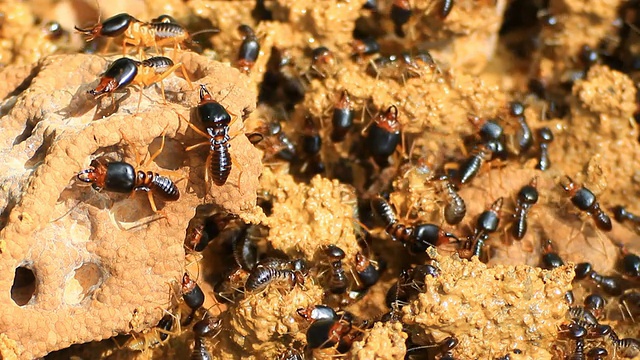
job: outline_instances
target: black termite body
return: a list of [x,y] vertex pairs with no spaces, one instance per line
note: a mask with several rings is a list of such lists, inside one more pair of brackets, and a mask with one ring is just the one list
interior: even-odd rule
[[452,10],[454,6],[455,2],[455,0],[441,0],[439,6],[439,11],[438,15],[442,20],[446,19]]
[[588,311],[583,307],[578,306],[570,307],[568,313],[570,317],[574,322],[582,324],[582,326],[591,327],[598,325],[597,318],[589,311]]
[[[209,173],[211,174],[214,184],[221,186],[225,184],[232,168],[231,156],[229,151],[230,145],[229,127],[231,123],[231,116],[223,106],[212,98],[205,85],[200,85],[200,101],[196,110],[198,117],[205,127],[206,132],[209,138],[210,151],[207,160],[207,169],[205,173],[205,180],[208,180]],[[187,148],[187,150],[191,150],[194,146]]]
[[360,282],[363,289],[367,289],[376,284],[380,277],[380,269],[375,266],[369,258],[362,253],[358,252],[356,255],[355,265],[355,269],[357,277]]
[[409,0],[394,0],[391,8],[390,17],[394,24],[394,28],[395,34],[399,37],[404,37],[405,33],[402,27],[408,22],[413,12]]
[[317,75],[324,78],[331,74],[334,70],[336,66],[336,59],[334,53],[326,47],[322,46],[312,50],[312,62],[310,68]]
[[197,322],[193,327],[193,331],[195,336],[194,341],[194,346],[189,360],[209,360],[213,358],[206,348],[204,342],[204,338],[211,338],[216,336],[221,331],[222,325],[222,318],[207,316],[206,318]]
[[392,105],[387,110],[376,117],[367,132],[365,140],[365,145],[378,165],[382,166],[386,166],[388,162],[388,157],[392,155],[401,141],[401,125],[398,119],[398,110],[396,106]]
[[625,253],[620,261],[620,267],[623,274],[628,277],[633,279],[637,279],[640,275],[640,256],[630,253]]
[[123,34],[129,27],[131,23],[136,22],[140,23],[140,21],[126,13],[120,13],[109,18],[91,28],[83,29],[74,26],[75,30],[87,36],[86,40],[89,41],[101,36],[110,37],[116,37]]
[[185,272],[183,276],[181,285],[182,295],[186,305],[195,312],[198,309],[203,305],[205,300],[205,296],[203,292],[197,283],[197,282],[190,278],[190,276]]
[[306,336],[307,340],[307,347],[311,349],[323,348],[327,348],[335,346],[340,342],[341,338],[350,332],[352,327],[351,323],[343,320],[329,319],[321,319],[313,322],[307,330]]
[[621,223],[625,221],[629,221],[631,222],[640,224],[640,216],[634,214],[628,211],[624,206],[620,205],[616,206],[611,210],[613,211],[615,220]]
[[[77,179],[83,182],[91,183],[94,189],[98,190],[103,189],[107,191],[122,193],[130,193],[136,191],[143,191],[157,195],[166,201],[175,201],[179,199],[180,195],[178,188],[171,179],[150,171],[135,170],[133,166],[125,162],[105,162],[101,160],[93,160],[89,169],[83,170],[77,174]],[[152,197],[149,198],[153,211],[158,212]]]
[[590,279],[597,285],[606,293],[612,296],[619,296],[624,292],[625,288],[625,284],[622,278],[615,276],[611,276],[601,275],[594,271],[589,274]]
[[608,351],[604,348],[600,347],[594,347],[588,351],[586,355],[587,359],[594,360],[605,360],[608,355]]
[[586,212],[592,217],[598,229],[605,231],[612,231],[612,224],[609,217],[600,207],[595,195],[588,189],[583,186],[578,187],[570,177],[566,176],[561,184],[562,188],[568,193],[571,198],[571,202],[579,209]]
[[580,263],[576,264],[574,269],[575,273],[574,281],[579,280],[577,281],[582,280],[586,278],[590,275],[593,270],[593,268],[591,264],[587,262],[582,262],[584,263]]
[[533,134],[530,128],[526,122],[526,119],[524,115],[524,105],[520,102],[514,101],[509,104],[509,110],[511,116],[515,117],[518,122],[519,128],[517,132],[516,137],[518,141],[519,151],[521,154],[526,152],[530,149],[533,144]]
[[538,162],[535,168],[542,171],[546,171],[551,167],[551,163],[549,155],[549,145],[553,142],[554,138],[553,134],[550,128],[547,127],[539,128],[537,133],[539,140],[539,148],[540,152]]
[[248,74],[256,61],[260,52],[260,45],[257,37],[253,29],[249,25],[243,24],[238,27],[238,30],[243,37],[243,39],[238,54],[236,64],[241,71]]
[[346,291],[349,285],[349,280],[342,264],[342,260],[344,259],[345,255],[344,251],[335,245],[329,245],[324,251],[324,255],[328,258],[330,269],[328,275],[329,280],[328,281],[329,290],[334,294],[341,294]]
[[553,242],[549,239],[543,242],[543,255],[542,255],[540,267],[544,269],[550,270],[565,265],[562,259],[553,247]]
[[446,232],[436,225],[432,224],[420,224],[412,226],[408,226],[398,221],[394,212],[390,205],[385,199],[380,196],[376,196],[371,201],[372,210],[382,219],[385,225],[385,231],[391,236],[394,241],[400,241],[405,244],[411,252],[416,254],[425,252],[428,247],[441,245],[449,242],[448,238],[458,239],[452,234]]
[[525,235],[528,227],[527,222],[527,216],[532,206],[537,203],[539,196],[537,189],[537,177],[534,177],[529,184],[521,188],[517,196],[514,216],[514,224],[511,233],[514,239],[521,240]]
[[476,222],[476,226],[474,234],[472,238],[471,256],[476,256],[481,259],[485,241],[488,239],[490,233],[497,231],[499,225],[501,209],[503,205],[503,198],[501,197],[492,203],[489,209],[480,214]]
[[585,298],[584,303],[584,308],[592,314],[593,314],[596,319],[600,318],[602,316],[606,302],[603,296],[599,294],[590,294]]
[[297,271],[286,269],[281,269],[260,264],[259,264],[253,268],[246,280],[245,285],[245,290],[250,293],[254,293],[265,289],[270,283],[284,283],[288,285],[292,288],[297,284],[303,284],[304,280],[301,273]]
[[325,305],[316,305],[305,308],[301,308],[297,309],[296,313],[306,320],[311,322],[319,320],[335,320],[339,319],[339,317],[333,308]]
[[95,97],[105,94],[111,93],[132,83],[138,73],[138,69],[140,62],[132,59],[123,57],[114,61],[102,76],[100,82],[95,89],[90,90],[87,92]]
[[378,5],[378,1],[376,0],[366,0],[365,4],[363,5],[363,9],[372,10],[374,11],[377,10]]
[[445,187],[447,195],[448,200],[445,206],[444,211],[444,217],[446,222],[450,225],[455,225],[461,222],[464,218],[466,214],[466,205],[463,198],[458,194],[453,183],[446,179],[445,180]]
[[335,105],[332,117],[332,131],[330,137],[333,142],[343,142],[347,134],[353,126],[354,113],[349,95],[347,91],[343,90],[338,100]]
[[97,98],[107,94],[111,94],[115,91],[130,85],[136,85],[145,88],[157,82],[161,83],[162,94],[164,100],[164,88],[161,82],[178,68],[182,68],[183,75],[191,87],[191,84],[182,63],[175,64],[171,59],[163,56],[155,56],[140,62],[126,57],[115,60],[101,77],[99,82],[95,89],[91,89],[86,92]]
[[483,144],[478,145],[467,159],[463,161],[460,166],[457,181],[461,184],[468,184],[478,174],[483,164],[491,159],[494,152],[498,146],[498,141],[493,140]]
[[612,208],[613,215],[615,220],[620,223],[626,223],[630,224],[633,229],[638,233],[640,233],[640,216],[634,214],[630,212],[622,205],[619,205]]
[[474,115],[468,115],[467,119],[477,130],[480,138],[485,144],[491,141],[492,151],[492,157],[497,157],[506,161],[508,154],[504,142],[504,129],[497,121],[490,119],[483,119]]
[[352,42],[352,56],[358,58],[362,57],[364,55],[370,55],[378,53],[380,50],[380,46],[375,38],[371,37],[368,37],[363,39],[354,39]]
[[569,337],[576,341],[574,352],[567,359],[574,360],[585,360],[584,349],[585,343],[584,338],[587,334],[587,330],[581,326],[572,322],[568,327],[569,333]]

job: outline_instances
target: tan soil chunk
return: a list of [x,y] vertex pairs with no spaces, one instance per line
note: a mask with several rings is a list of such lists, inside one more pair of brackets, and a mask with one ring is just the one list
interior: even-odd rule
[[[39,70],[28,89],[19,95],[9,113],[0,120],[3,131],[1,141],[5,160],[0,181],[6,191],[0,200],[3,208],[15,203],[0,234],[0,271],[7,275],[0,282],[0,331],[13,346],[3,348],[3,357],[34,358],[72,344],[107,338],[119,333],[138,332],[155,325],[167,306],[170,294],[168,285],[180,279],[184,262],[184,230],[195,209],[204,200],[203,167],[207,152],[184,152],[183,143],[189,145],[203,140],[178,119],[177,112],[189,117],[189,111],[197,102],[197,92],[191,91],[184,80],[172,75],[164,82],[169,105],[163,105],[160,94],[155,86],[145,90],[139,113],[135,115],[138,93],[117,103],[117,112],[113,115],[109,98],[97,102],[85,94],[109,63],[100,57],[83,55],[49,57],[41,63]],[[105,154],[134,163],[136,150],[144,157],[150,148],[156,150],[163,132],[168,140],[165,150],[148,169],[161,172],[171,171],[182,196],[177,203],[156,200],[167,220],[153,214],[143,193],[132,197],[106,191],[98,193],[89,187],[80,187],[74,179],[77,172],[85,168],[94,157]],[[240,135],[231,140],[231,153],[235,160],[230,178],[223,187],[209,185],[209,196],[219,207],[252,218],[262,214],[255,207],[255,195],[261,168],[258,153],[245,137]],[[240,118],[231,126],[231,133],[242,128],[241,116],[253,110],[255,95],[245,88],[238,72],[194,54],[185,54],[182,59],[193,80],[207,85],[213,96]],[[33,297],[27,285],[18,283],[11,292],[17,267],[31,269],[35,276]],[[175,174],[185,179],[179,182]]]
[[574,275],[573,266],[565,266],[549,271],[522,265],[514,266],[497,265],[490,268],[475,259],[469,262],[455,257],[441,256],[433,252],[433,256],[438,261],[439,277],[426,276],[426,293],[420,294],[417,300],[403,308],[403,323],[417,325],[424,331],[432,334],[437,343],[448,336],[458,337],[459,345],[452,351],[455,358],[484,358],[498,354],[506,354],[517,348],[523,351],[524,358],[535,359],[552,358],[548,352],[557,335],[557,327],[564,321],[568,306],[563,299],[565,292],[571,289],[571,281]]
[[243,353],[256,355],[256,359],[272,359],[287,349],[284,344],[285,336],[302,343],[306,343],[306,334],[307,322],[297,314],[296,309],[321,304],[324,291],[318,286],[310,283],[305,285],[305,290],[297,286],[290,291],[284,286],[270,285],[265,291],[254,294],[250,294],[228,309],[229,333],[230,339],[237,344],[238,348],[243,349]]
[[351,359],[378,359],[383,360],[400,359],[404,359],[406,349],[405,342],[407,338],[407,334],[402,329],[402,323],[398,322],[391,322],[385,323],[377,322],[372,329],[367,331],[363,340],[355,342],[352,347],[347,356]]
[[335,180],[331,180],[317,176],[312,179],[309,185],[295,182],[290,175],[280,176],[266,170],[261,178],[262,188],[268,192],[273,198],[273,211],[264,223],[271,228],[267,239],[275,249],[279,249],[294,258],[300,255],[310,261],[322,247],[333,244],[341,248],[346,253],[345,262],[349,263],[348,259],[354,259],[359,248],[356,241],[354,225],[354,215],[356,200],[353,188]]

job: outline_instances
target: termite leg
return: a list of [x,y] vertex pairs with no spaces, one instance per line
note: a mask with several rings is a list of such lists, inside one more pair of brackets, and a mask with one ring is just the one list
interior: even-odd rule
[[[177,113],[179,119],[187,123],[188,126],[194,131],[200,135],[206,138],[212,137],[208,134],[207,134],[198,128],[183,116],[181,114]],[[209,142],[208,141],[197,145],[201,146],[203,144],[209,144]],[[194,148],[197,146],[192,146],[188,148]]]

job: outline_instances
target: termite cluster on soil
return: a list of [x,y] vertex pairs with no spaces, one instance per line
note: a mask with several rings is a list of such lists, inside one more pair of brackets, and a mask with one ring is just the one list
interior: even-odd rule
[[[640,24],[636,0],[621,6],[620,36],[615,50],[586,44],[571,58],[570,78],[556,81],[533,70],[526,76],[528,89],[488,101],[481,91],[466,93],[458,71],[442,59],[445,40],[415,38],[427,19],[431,30],[462,37],[462,32],[446,26],[469,11],[469,2],[448,0],[430,1],[427,9],[417,0],[361,1],[356,22],[338,43],[321,34],[306,38],[304,45],[287,47],[273,35],[273,24],[282,22],[283,8],[258,0],[251,16],[240,15],[220,35],[229,35],[215,55],[258,90],[257,127],[245,136],[263,155],[264,173],[280,178],[291,175],[296,183],[308,185],[319,176],[347,184],[356,204],[347,219],[352,226],[315,241],[313,250],[295,244],[284,250],[273,244],[289,220],[279,212],[289,200],[331,213],[339,211],[327,202],[313,203],[289,188],[276,192],[267,185],[256,194],[257,205],[269,221],[250,224],[241,213],[231,214],[220,209],[183,215],[191,220],[184,233],[184,250],[203,270],[203,275],[180,271],[177,306],[150,331],[130,337],[123,348],[135,351],[171,344],[168,338],[188,335],[191,359],[213,359],[217,343],[239,341],[232,328],[241,322],[233,315],[251,308],[250,317],[272,316],[279,332],[268,340],[279,344],[270,358],[297,359],[348,354],[379,323],[402,323],[402,313],[426,291],[426,280],[444,275],[427,253],[433,248],[466,261],[475,258],[490,265],[503,260],[496,253],[525,252],[527,262],[549,271],[569,264],[580,256],[565,259],[570,239],[555,237],[547,216],[551,212],[581,235],[609,240],[617,228],[640,232],[640,216],[635,214],[635,202],[611,204],[608,192],[595,187],[592,171],[577,170],[585,164],[567,164],[564,153],[577,130],[570,120],[570,87],[598,63],[625,71],[638,70],[634,31]],[[109,52],[114,44],[122,45],[117,58],[105,65],[103,74],[81,91],[93,101],[109,96],[115,113],[123,113],[116,95],[138,88],[137,116],[145,89],[159,85],[163,104],[190,134],[202,135],[203,141],[186,140],[182,149],[205,162],[202,177],[206,188],[239,186],[243,164],[236,157],[234,139],[243,135],[245,113],[234,114],[215,90],[219,84],[191,82],[202,69],[192,69],[182,55],[187,51],[211,52],[211,45],[199,50],[190,27],[194,19],[161,15],[146,22],[123,12],[88,27],[74,28],[87,41],[106,39],[98,51]],[[640,258],[621,245],[618,268],[613,272],[583,258],[574,266],[576,291],[566,291],[567,319],[558,330],[557,352],[561,359],[605,359],[610,353],[631,357],[640,352],[640,343],[621,329],[640,315]],[[161,148],[141,164],[95,156],[74,178],[110,195],[146,192],[153,213],[161,213],[190,192],[189,179],[183,183],[151,166],[164,147],[164,134]],[[550,13],[545,1],[512,1],[507,12],[534,13],[529,27],[507,19],[501,31],[517,33],[505,49],[517,55],[541,44],[541,31],[563,20]],[[436,339],[433,333],[405,325],[407,358],[454,359],[464,353],[463,333]],[[280,317],[253,310],[273,295],[307,294],[320,287],[323,297]],[[172,108],[177,97],[163,88],[173,74],[199,98],[188,106],[194,116],[186,116]],[[246,343],[233,345],[243,357],[259,355],[257,336],[241,335]],[[329,227],[317,213],[303,214],[305,224],[296,224],[302,244],[305,227]],[[50,23],[46,37],[62,37],[58,23]],[[455,92],[455,103],[431,103],[424,98],[445,98]],[[207,301],[217,302],[222,310],[218,315],[204,308]],[[505,360],[524,351],[516,348],[510,354],[492,354]],[[368,86],[356,86],[346,82],[352,78]],[[425,119],[414,115],[429,107]],[[484,6],[492,1],[475,1]]]

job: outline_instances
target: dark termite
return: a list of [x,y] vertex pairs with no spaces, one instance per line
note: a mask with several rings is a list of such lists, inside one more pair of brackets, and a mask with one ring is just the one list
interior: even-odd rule
[[464,160],[460,166],[457,181],[461,184],[467,184],[478,174],[483,164],[487,161],[491,160],[493,154],[498,147],[499,141],[492,140],[482,144],[478,145],[467,159]]
[[402,26],[408,22],[413,12],[409,0],[394,0],[391,7],[390,17],[394,24],[394,28],[395,34],[399,37],[404,37],[405,33]]
[[260,53],[260,45],[257,37],[253,29],[247,25],[243,24],[238,27],[238,30],[243,37],[243,40],[240,47],[237,58],[236,65],[242,72],[249,73],[256,61]]
[[331,140],[334,142],[343,142],[347,134],[353,126],[354,113],[347,90],[343,90],[334,108],[332,118],[332,125]]
[[332,294],[341,294],[345,292],[349,285],[349,280],[342,264],[342,260],[344,259],[345,255],[344,251],[335,245],[330,245],[323,251],[328,260],[330,268],[328,274],[328,287]]
[[446,203],[444,210],[444,217],[446,222],[450,225],[455,225],[461,222],[464,218],[466,214],[466,205],[463,198],[458,194],[453,183],[451,183],[448,179],[444,179],[445,183],[446,192],[448,200]]
[[436,246],[449,242],[446,238],[452,238],[458,240],[453,234],[445,232],[438,226],[434,224],[421,224],[409,226],[397,220],[395,213],[388,202],[380,196],[377,196],[372,199],[371,204],[372,210],[383,220],[385,227],[385,231],[391,236],[394,241],[400,241],[407,246],[412,253],[424,253],[429,247]]
[[537,177],[534,177],[529,184],[522,187],[518,193],[516,201],[515,213],[513,214],[514,222],[511,233],[514,239],[521,240],[525,235],[528,227],[527,222],[527,215],[533,205],[537,203],[539,195],[537,189]]
[[[90,168],[83,170],[77,174],[77,179],[83,182],[91,183],[94,189],[99,190],[103,189],[107,191],[122,193],[131,193],[137,191],[146,191],[151,207],[154,212],[158,212],[152,193],[157,195],[166,201],[175,201],[179,199],[180,195],[178,188],[171,179],[150,171],[135,170],[133,166],[125,162],[106,162],[102,159],[96,159],[91,162]],[[159,151],[152,155],[147,162],[151,162],[162,151],[164,143],[164,138]]]
[[392,155],[401,141],[401,126],[398,120],[398,110],[396,106],[392,105],[387,110],[376,117],[367,132],[365,140],[365,145],[369,150],[375,161],[381,166],[386,166],[388,163],[388,157]]
[[204,319],[199,321],[193,326],[194,338],[194,346],[190,356],[190,360],[210,360],[213,358],[206,348],[204,342],[204,338],[212,338],[218,335],[222,328],[222,319],[217,317],[208,316]]
[[605,231],[611,231],[612,225],[610,218],[600,207],[595,195],[588,189],[583,186],[578,187],[569,176],[565,176],[564,180],[561,184],[562,188],[568,193],[571,198],[571,202],[579,209],[586,212],[592,217],[598,229]]
[[546,127],[538,129],[539,147],[540,152],[538,162],[535,168],[542,171],[546,171],[551,167],[551,163],[548,150],[551,142],[553,142],[554,138],[553,134],[550,128]]
[[185,150],[189,151],[201,146],[206,145],[210,147],[206,162],[205,171],[205,183],[208,185],[209,175],[212,176],[214,184],[221,186],[225,184],[232,168],[232,164],[230,150],[230,140],[229,129],[232,123],[231,116],[229,112],[219,103],[212,98],[205,85],[200,85],[200,102],[196,108],[198,117],[205,127],[206,133],[196,127],[178,113],[179,118],[186,122],[194,131],[210,140],[187,147]]

